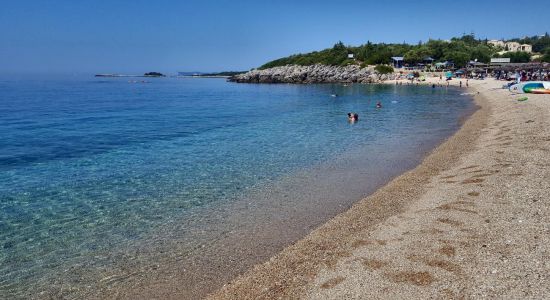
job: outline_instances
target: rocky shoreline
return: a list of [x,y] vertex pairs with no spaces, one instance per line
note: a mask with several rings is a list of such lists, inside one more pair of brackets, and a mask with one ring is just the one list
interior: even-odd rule
[[293,83],[298,84],[321,83],[377,83],[389,79],[387,75],[383,75],[376,73],[372,67],[361,68],[359,65],[337,66],[317,65],[308,66],[290,65],[260,70],[258,69],[252,70],[246,73],[236,75],[229,78],[228,81],[240,83]]

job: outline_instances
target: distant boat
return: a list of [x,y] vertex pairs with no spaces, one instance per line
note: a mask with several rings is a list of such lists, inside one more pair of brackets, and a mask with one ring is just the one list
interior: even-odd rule
[[511,85],[509,88],[510,91],[514,93],[521,93],[544,94],[550,94],[550,81],[529,81],[527,82],[522,82],[515,84]]

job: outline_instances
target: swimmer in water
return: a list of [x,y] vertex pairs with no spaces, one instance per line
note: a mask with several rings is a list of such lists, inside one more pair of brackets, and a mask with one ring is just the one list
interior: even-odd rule
[[350,113],[352,112],[348,113],[348,121],[351,123],[356,123],[354,122],[358,121],[358,114],[356,113]]
[[380,101],[379,100],[376,104],[376,108],[380,109],[381,107],[382,109],[382,105]]

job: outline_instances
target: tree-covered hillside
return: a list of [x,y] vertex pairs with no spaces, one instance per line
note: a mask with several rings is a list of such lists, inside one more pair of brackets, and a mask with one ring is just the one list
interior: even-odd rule
[[[291,64],[300,65],[311,65],[315,64],[334,65],[362,64],[366,65],[387,64],[391,63],[391,56],[403,56],[406,63],[414,64],[422,62],[427,57],[433,58],[435,62],[452,61],[458,67],[463,67],[471,60],[487,63],[493,57],[498,57],[498,49],[487,43],[487,40],[480,40],[471,35],[465,35],[459,38],[454,38],[449,41],[437,40],[430,40],[425,43],[420,42],[416,45],[404,44],[388,44],[382,43],[376,44],[369,42],[360,46],[346,46],[341,42],[336,43],[332,48],[314,52],[289,56],[266,63],[259,68],[263,69]],[[550,36],[547,35],[515,40],[524,43],[533,44],[533,51],[543,54],[542,61],[550,61]],[[515,54],[507,55],[512,57],[512,62],[523,62],[530,59],[530,55]],[[348,58],[348,54],[353,54],[354,59]]]

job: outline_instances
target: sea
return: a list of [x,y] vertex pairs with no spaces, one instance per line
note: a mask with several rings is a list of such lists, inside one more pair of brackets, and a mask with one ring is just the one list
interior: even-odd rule
[[[404,172],[417,166],[426,155],[458,129],[465,118],[476,109],[472,99],[457,88],[422,86],[315,84],[240,84],[209,78],[104,78],[69,74],[68,76],[0,78],[0,299],[87,298],[132,298],[159,295],[158,290],[187,299],[199,298],[220,287],[255,264],[262,262]],[[348,112],[358,113],[360,119],[354,123],[348,122]]]

